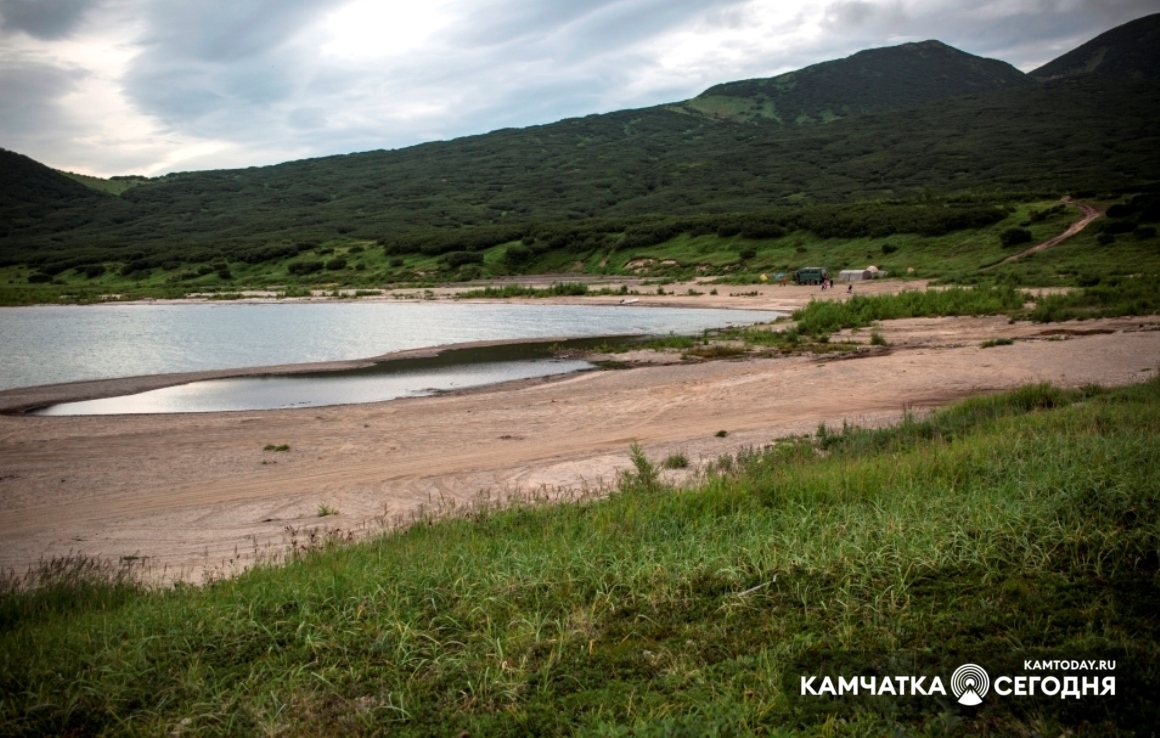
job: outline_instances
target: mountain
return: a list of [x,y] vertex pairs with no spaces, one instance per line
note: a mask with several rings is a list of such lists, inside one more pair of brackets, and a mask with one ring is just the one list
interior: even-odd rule
[[0,149],[0,237],[18,229],[30,227],[48,217],[59,217],[60,213],[79,209],[83,211],[88,206],[102,199],[99,193],[24,155]]
[[823,123],[855,115],[916,107],[951,98],[1030,86],[1034,83],[1023,73],[1006,62],[974,56],[937,41],[930,41],[862,51],[843,59],[821,63],[771,78],[746,80],[717,85],[676,108],[712,117],[740,121],[770,119],[785,124]]
[[1029,76],[1038,80],[1045,81],[1065,78],[1090,77],[1143,79],[1155,79],[1160,76],[1160,14],[1154,14],[1127,23],[1102,34],[1090,41],[1031,72]]
[[[469,251],[486,242],[502,243],[542,224],[603,219],[620,225],[647,218],[750,211],[809,202],[841,202],[972,191],[1105,191],[1150,186],[1160,173],[1160,86],[1154,78],[1085,75],[1036,83],[1001,62],[974,57],[933,41],[870,51],[775,78],[720,85],[685,103],[596,115],[400,149],[311,159],[258,168],[177,173],[142,182],[118,195],[96,191],[15,153],[0,154],[0,264],[77,260],[126,261],[141,253],[169,263],[232,255],[261,260],[339,238],[394,243],[452,239]],[[741,101],[784,117],[710,114],[689,105],[706,98]],[[791,120],[831,120],[824,125],[785,124]]]

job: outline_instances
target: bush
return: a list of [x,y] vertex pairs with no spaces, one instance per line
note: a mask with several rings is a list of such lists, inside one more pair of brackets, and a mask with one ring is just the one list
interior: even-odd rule
[[741,260],[748,260],[752,259],[756,257],[757,253],[756,249],[751,247],[742,248],[739,252],[739,256]]
[[891,244],[884,244],[882,247],[882,254],[887,255],[896,252],[898,249],[898,247]]
[[347,262],[345,258],[339,257],[331,259],[325,263],[325,268],[330,271],[338,271],[346,268]]
[[27,282],[32,283],[32,284],[45,283],[51,282],[53,278],[52,275],[40,272],[29,275]]
[[1156,237],[1157,232],[1155,227],[1149,226],[1144,227],[1140,227],[1135,230],[1133,235],[1139,240],[1144,240]]
[[1122,234],[1131,233],[1136,230],[1136,224],[1132,221],[1105,221],[1102,225],[1102,232],[1110,234]]
[[106,271],[106,267],[102,264],[98,264],[94,265],[90,265],[84,268],[84,273],[87,278],[91,279],[103,275]]
[[1098,244],[1103,245],[1111,245],[1116,241],[1115,236],[1109,233],[1101,233],[1096,239]]
[[485,256],[481,253],[465,251],[454,251],[447,254],[443,257],[449,267],[453,269],[469,264],[482,264]]
[[1009,248],[1021,244],[1031,242],[1033,237],[1031,232],[1023,228],[1009,228],[1000,233],[1000,240],[1003,247]]
[[293,275],[300,276],[311,274],[321,271],[324,267],[324,262],[315,260],[306,260],[304,261],[292,262],[287,265],[288,272]]
[[526,245],[515,245],[509,247],[505,250],[503,259],[506,266],[510,268],[518,268],[530,262],[534,257],[533,251]]

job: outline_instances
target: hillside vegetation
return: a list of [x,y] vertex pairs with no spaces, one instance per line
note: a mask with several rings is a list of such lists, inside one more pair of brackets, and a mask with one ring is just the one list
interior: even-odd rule
[[873,112],[882,112],[916,107],[952,98],[1031,87],[1035,82],[1007,63],[970,55],[936,40],[858,52],[847,58],[814,65],[772,78],[747,80],[717,85],[675,108],[718,118],[751,122],[760,119],[770,119],[783,124],[827,123],[837,119]]
[[1046,80],[1070,77],[1080,77],[1154,79],[1160,76],[1160,14],[1154,14],[1130,22],[1106,32],[1030,73],[1031,78]]
[[0,267],[0,303],[85,302],[116,294],[126,299],[207,294],[229,297],[248,289],[268,290],[290,296],[337,288],[376,290],[391,285],[420,286],[542,272],[561,273],[561,282],[580,277],[615,279],[628,276],[662,282],[693,279],[733,284],[760,283],[803,266],[820,265],[835,270],[876,265],[892,275],[967,284],[993,282],[1030,286],[1090,286],[1140,274],[1151,280],[1160,275],[1160,241],[1155,234],[1160,215],[1160,197],[1146,194],[1121,199],[1110,205],[1109,214],[1072,239],[1035,257],[983,271],[1024,246],[1005,244],[1005,235],[1016,230],[1035,244],[1058,234],[1079,216],[1078,209],[1052,201],[1010,202],[968,201],[791,207],[745,214],[638,220],[603,219],[516,227],[420,231],[383,242],[340,236],[327,240],[245,249],[226,257],[216,250],[172,250],[151,256],[144,251],[80,249],[25,265]]

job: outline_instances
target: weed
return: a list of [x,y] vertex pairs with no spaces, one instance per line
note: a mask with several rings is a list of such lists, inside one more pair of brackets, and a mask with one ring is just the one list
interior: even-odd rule
[[290,446],[287,444],[273,445],[275,444],[268,444],[264,446],[263,451],[274,452],[286,452],[290,451]]
[[318,509],[318,517],[323,517],[334,516],[339,514],[338,510],[330,506],[325,504],[321,504]]
[[683,453],[675,453],[666,457],[662,464],[665,469],[684,469],[689,467],[690,463],[688,457]]
[[720,430],[715,433],[715,437],[720,438],[726,438],[730,433],[726,430]]

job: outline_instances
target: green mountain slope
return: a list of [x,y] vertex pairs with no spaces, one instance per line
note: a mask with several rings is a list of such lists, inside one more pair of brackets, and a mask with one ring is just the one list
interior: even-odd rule
[[100,194],[74,180],[23,155],[0,149],[0,238],[23,230],[34,229],[47,219],[55,223],[66,223],[68,214],[91,211],[90,206],[103,199]]
[[830,121],[855,115],[916,107],[950,98],[1024,87],[1034,84],[1023,73],[1005,62],[978,57],[933,40],[862,51],[843,59],[821,63],[768,79],[754,79],[717,85],[676,108],[713,117],[741,121],[771,119],[784,124],[805,124]]
[[1160,14],[1154,14],[1128,23],[1106,32],[1068,53],[1031,72],[1030,76],[1036,79],[1043,80],[1088,76],[1142,79],[1155,79],[1160,76]]
[[[1,264],[188,262],[228,257],[264,261],[337,239],[384,242],[438,240],[468,251],[519,238],[537,224],[612,219],[618,232],[640,218],[752,211],[807,202],[839,202],[985,190],[1031,190],[1054,197],[1069,191],[1128,189],[1154,183],[1160,170],[1160,85],[1157,81],[1088,76],[1035,84],[1001,62],[973,57],[935,42],[875,50],[804,70],[784,99],[824,106],[842,85],[880,91],[879,102],[852,93],[846,109],[861,112],[825,125],[783,125],[760,116],[745,124],[674,105],[622,111],[406,148],[304,160],[268,167],[173,174],[142,183],[115,196],[92,190],[23,156],[0,151],[0,206],[7,208],[0,232]],[[858,83],[859,75],[877,76],[877,86]],[[932,86],[909,81],[908,74],[921,74]],[[929,104],[939,90],[955,95]],[[872,104],[903,108],[874,113]],[[751,82],[720,87],[739,91]]]

